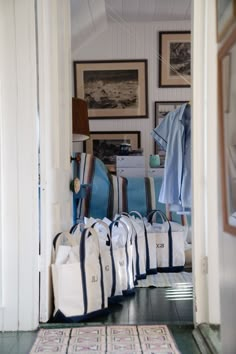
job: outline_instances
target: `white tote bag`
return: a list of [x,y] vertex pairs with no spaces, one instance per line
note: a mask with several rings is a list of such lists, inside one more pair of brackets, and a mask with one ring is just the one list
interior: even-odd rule
[[135,249],[136,251],[134,257],[134,262],[136,270],[136,278],[137,280],[141,279],[145,279],[148,274],[157,274],[157,262],[155,245],[156,245],[154,237],[148,235],[144,221],[141,214],[136,211],[131,211],[130,213],[132,221],[137,233],[137,237],[135,241]]
[[127,255],[127,249],[128,231],[126,225],[120,220],[113,220],[109,226],[111,234],[112,246],[112,250],[114,262],[115,274],[114,273],[115,281],[115,286],[111,296],[114,300],[115,297],[123,295],[123,291],[126,291],[128,288]]
[[134,293],[134,278],[135,280],[133,261],[134,248],[134,244],[136,233],[132,222],[127,214],[119,214],[115,216],[115,220],[120,220],[126,225],[128,233],[127,236],[127,245],[126,254],[127,274],[127,289],[122,291],[125,296],[126,295],[133,295]]
[[[103,311],[107,308],[108,304],[103,281],[103,274],[98,236],[94,229],[88,228],[83,230],[81,235],[79,245],[72,241],[72,236],[67,235],[68,242],[67,246],[71,246],[67,257],[61,262],[56,262],[51,265],[52,271],[53,288],[54,294],[54,321],[61,320],[69,322],[74,322],[86,319],[99,312]],[[57,254],[59,253],[61,237],[59,236],[56,242],[56,254],[55,261],[57,258]]]
[[[178,272],[184,270],[185,258],[185,230],[184,226],[174,222],[170,222],[162,211],[158,210],[152,210],[147,217],[147,222],[150,224],[146,226],[149,234],[153,233],[156,241],[157,269],[160,272]],[[162,223],[153,223],[152,219],[155,214],[159,214],[164,222]]]

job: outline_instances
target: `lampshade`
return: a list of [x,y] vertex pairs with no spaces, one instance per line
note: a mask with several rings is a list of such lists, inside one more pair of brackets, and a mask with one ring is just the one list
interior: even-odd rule
[[85,100],[78,98],[73,97],[72,100],[72,124],[73,142],[78,142],[83,141],[89,139],[90,134],[89,131],[88,110],[87,104]]

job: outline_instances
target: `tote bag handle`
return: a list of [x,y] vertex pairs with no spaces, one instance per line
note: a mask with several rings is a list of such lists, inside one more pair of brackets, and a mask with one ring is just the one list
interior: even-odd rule
[[122,213],[115,219],[117,220],[121,220],[127,226],[128,234],[128,243],[132,245],[136,235],[136,232],[132,222],[128,213]]
[[114,227],[118,227],[119,225],[120,224],[123,228],[125,231],[125,240],[126,238],[125,246],[127,245],[128,239],[128,229],[125,223],[120,220],[116,219],[117,220],[112,221],[109,226],[110,232],[111,232],[110,236],[111,234],[111,240],[112,238],[112,232]]
[[168,222],[169,226],[169,228],[170,226],[171,228],[170,223],[167,217],[161,210],[155,209],[156,210],[152,210],[147,216],[147,220],[151,225],[153,222],[153,220],[152,219],[155,214],[158,214],[160,217],[162,221],[162,223],[167,222]]
[[129,214],[130,216],[134,216],[136,218],[140,218],[138,219],[143,220],[142,215],[137,211],[130,211]]
[[96,220],[91,226],[91,228],[95,228],[95,225],[98,224],[103,226],[106,231],[107,235],[106,234],[107,238],[106,245],[109,246],[111,246],[111,238],[110,229],[108,225],[103,221],[100,219],[96,219]]
[[68,232],[63,232],[59,233],[54,237],[53,241],[52,254],[52,259],[54,264],[56,256],[59,246],[63,244],[62,241],[63,238],[66,239],[66,244],[72,247],[78,245],[76,241],[71,234],[67,231]]

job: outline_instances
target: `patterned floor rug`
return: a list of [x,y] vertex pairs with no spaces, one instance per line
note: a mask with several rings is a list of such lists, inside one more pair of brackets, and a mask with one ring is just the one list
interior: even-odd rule
[[52,354],[75,354],[77,353],[90,354],[94,353],[99,354],[137,354],[141,353],[150,354],[180,354],[172,335],[166,325],[160,325],[118,326],[112,325],[114,326],[90,326],[74,328],[52,329],[40,329],[36,340],[29,354],[43,353]]

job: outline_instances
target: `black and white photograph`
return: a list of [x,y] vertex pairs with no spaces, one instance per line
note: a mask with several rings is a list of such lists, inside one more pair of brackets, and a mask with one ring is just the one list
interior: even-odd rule
[[88,107],[89,118],[93,119],[102,118],[146,118],[148,113],[147,104],[147,60],[133,60],[131,61],[111,61],[79,62],[74,62],[75,95],[86,100]]
[[160,32],[159,35],[159,87],[189,87],[191,84],[191,39],[190,32]]
[[131,150],[136,150],[140,148],[141,144],[141,135],[140,131],[107,131],[105,132],[90,132],[90,139],[84,142],[84,148],[86,152],[92,154],[96,157],[103,161],[103,162],[111,172],[112,171],[115,170],[116,155],[120,155],[121,144],[127,144]]
[[104,109],[109,108],[113,109],[122,108],[137,108],[139,103],[138,100],[138,70],[99,70],[95,71],[84,71],[84,84],[85,98],[88,104],[88,109]]
[[174,43],[170,43],[170,76],[176,76],[178,73],[182,75],[189,76],[191,75],[191,47],[190,42],[172,42]]

